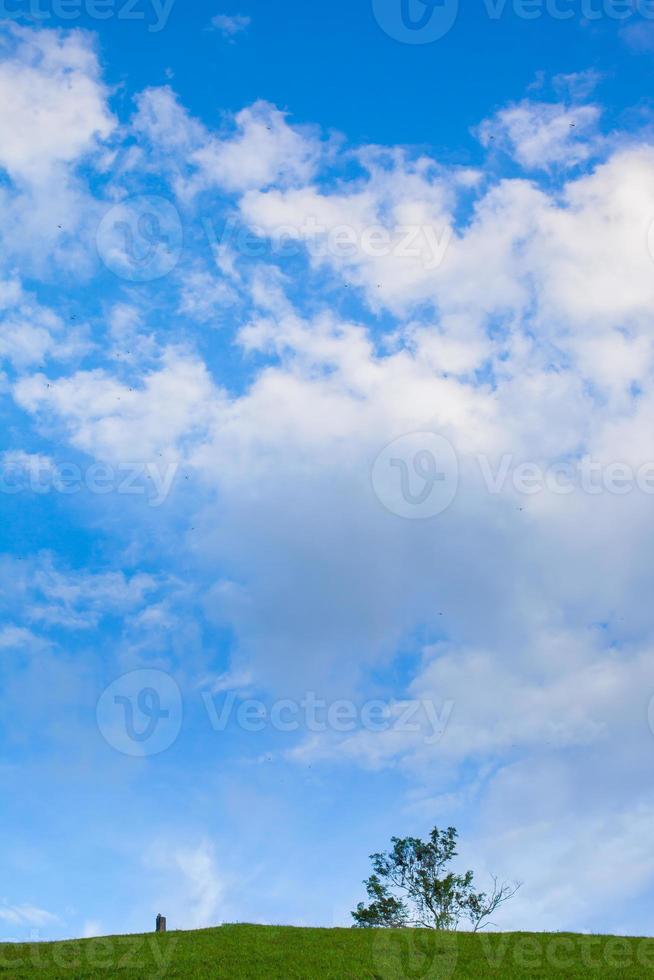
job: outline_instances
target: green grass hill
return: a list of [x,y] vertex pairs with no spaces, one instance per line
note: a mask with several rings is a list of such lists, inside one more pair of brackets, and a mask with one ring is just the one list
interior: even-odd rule
[[568,934],[486,933],[437,933],[424,930],[382,930],[324,929],[230,925],[201,931],[112,937],[56,943],[0,944],[0,980],[28,980],[62,978],[69,980],[92,980],[96,978],[183,978],[239,980],[244,977],[271,980],[457,980],[529,980],[539,978],[613,978],[621,980],[654,978],[654,939]]

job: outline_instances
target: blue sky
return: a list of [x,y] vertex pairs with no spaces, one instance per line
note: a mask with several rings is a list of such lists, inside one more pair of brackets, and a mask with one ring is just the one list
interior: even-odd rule
[[368,2],[135,5],[130,20],[118,1],[101,21],[88,0],[69,7],[4,4],[0,53],[0,388],[5,438],[0,455],[0,650],[2,810],[0,940],[148,931],[160,910],[177,929],[237,921],[348,925],[368,870],[367,855],[396,834],[426,834],[435,823],[460,828],[462,865],[525,884],[495,922],[501,927],[646,933],[651,916],[654,621],[650,611],[653,490],[654,157],[650,97],[654,25],[647,9],[609,3],[543,4],[531,20],[517,3],[438,7],[454,23],[440,38],[402,34],[398,0]]

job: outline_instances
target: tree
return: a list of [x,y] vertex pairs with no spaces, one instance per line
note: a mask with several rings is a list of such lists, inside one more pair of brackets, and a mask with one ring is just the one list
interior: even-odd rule
[[367,905],[361,901],[352,913],[357,928],[419,927],[454,931],[462,920],[468,920],[475,932],[487,925],[489,917],[521,887],[520,883],[501,883],[493,876],[491,891],[475,892],[472,870],[458,875],[448,869],[456,853],[457,832],[453,826],[442,832],[435,826],[426,842],[416,838],[393,838],[391,851],[370,855],[374,872],[364,883],[370,901]]

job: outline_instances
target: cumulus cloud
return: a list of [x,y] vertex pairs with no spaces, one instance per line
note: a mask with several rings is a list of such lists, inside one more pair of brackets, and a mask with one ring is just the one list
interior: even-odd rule
[[200,170],[200,179],[205,186],[215,184],[229,190],[242,191],[252,187],[260,187],[273,183],[296,183],[306,181],[313,173],[320,148],[316,140],[288,124],[284,113],[268,103],[261,101],[241,111],[235,116],[236,133],[230,138],[220,141],[212,140],[193,154],[192,161]]
[[253,187],[263,187],[275,183],[286,185],[305,182],[312,175],[322,152],[322,146],[314,131],[293,126],[288,123],[286,114],[270,103],[259,101],[237,113],[224,133],[218,135],[208,132],[202,124],[190,117],[170,88],[148,89],[137,100],[137,110],[132,123],[134,132],[148,139],[156,156],[161,157],[175,175],[175,188],[184,199],[206,190],[220,188],[230,192],[242,192]]
[[0,101],[0,165],[16,180],[39,181],[58,165],[72,163],[95,148],[99,139],[107,139],[116,123],[107,108],[107,90],[102,82],[93,39],[83,32],[33,31],[12,24],[5,35],[0,64],[0,91],[5,93]]
[[109,90],[102,80],[94,36],[82,31],[34,30],[6,23],[0,49],[0,168],[13,183],[0,187],[0,220],[5,262],[21,261],[22,268],[42,274],[54,264],[86,275],[95,262],[86,251],[99,208],[79,174],[80,165],[98,159],[101,147],[114,131],[117,123],[108,106]]
[[16,277],[4,281],[0,280],[0,360],[4,360],[19,370],[44,364],[48,359],[59,360],[70,360],[79,357],[88,351],[89,343],[82,330],[73,323],[66,323],[61,315],[39,304],[36,299],[24,290]]
[[505,151],[527,170],[546,170],[553,166],[574,167],[594,155],[599,145],[597,130],[600,114],[599,106],[591,105],[566,105],[559,103],[547,103],[524,100],[520,103],[503,108],[492,118],[483,122],[478,130],[482,145]]
[[[293,758],[399,770],[414,789],[407,806],[467,814],[478,845],[496,840],[500,862],[533,883],[520,921],[563,926],[563,904],[583,927],[607,903],[619,853],[630,839],[624,896],[652,881],[644,843],[652,803],[646,788],[651,735],[647,721],[654,623],[644,597],[651,592],[651,491],[610,489],[601,480],[617,463],[637,469],[651,464],[654,274],[647,238],[654,215],[654,157],[650,145],[635,140],[620,150],[599,143],[600,106],[526,100],[512,104],[481,125],[481,140],[507,151],[528,176],[451,167],[405,148],[358,147],[333,155],[318,136],[266,102],[245,108],[216,133],[189,114],[171,88],[142,92],[125,141],[125,164],[111,193],[156,172],[192,218],[201,204],[236,217],[262,240],[294,245],[293,266],[273,247],[254,263],[227,242],[215,274],[196,251],[167,291],[121,297],[108,308],[106,346],[91,364],[55,372],[40,363],[54,352],[57,323],[8,276],[3,353],[22,374],[5,387],[44,439],[52,433],[97,460],[180,459],[197,478],[192,494],[173,498],[162,520],[162,555],[184,567],[211,626],[230,635],[232,664],[218,670],[214,688],[256,683],[283,698],[317,688],[328,697],[384,696],[394,708],[403,697],[455,704],[441,738],[429,743],[419,731],[322,736],[303,741]],[[459,463],[459,488],[448,510],[427,520],[405,520],[388,506],[370,474],[387,444],[420,431],[436,433],[450,441]],[[106,608],[168,634],[184,628],[164,585],[130,576],[85,580],[41,572],[35,621],[94,624]],[[165,874],[187,925],[205,925],[221,916],[225,884],[210,842],[158,851],[151,860]],[[75,71],[87,71],[85,113],[76,131],[44,145],[49,166],[71,165],[111,131],[93,96],[94,58],[76,34],[65,51]],[[514,477],[522,465],[538,470],[592,465],[600,482],[561,494],[554,479],[532,490]],[[207,332],[178,338],[179,315],[204,327],[226,316],[230,316],[219,346],[208,349]],[[8,169],[41,179],[32,151],[18,143],[4,152]],[[562,811],[575,829],[590,828],[567,883],[572,847],[560,837]],[[140,345],[132,362],[116,365],[114,354],[127,336]],[[412,455],[403,461],[412,490],[425,479]],[[239,364],[238,379],[228,386],[219,381],[225,362]],[[559,85],[587,96],[590,79],[569,79]],[[398,683],[393,664],[409,648],[413,658]],[[599,847],[608,855],[604,879],[592,852]],[[548,860],[536,867],[534,840]],[[207,656],[195,660],[207,677]]]
[[179,312],[194,319],[201,323],[216,324],[220,322],[222,314],[231,309],[238,300],[238,294],[227,279],[199,268],[184,275],[180,299]]
[[413,163],[400,159],[389,172],[381,159],[368,159],[369,179],[344,185],[335,192],[325,193],[315,186],[269,191],[253,190],[245,194],[240,205],[241,216],[249,226],[274,240],[294,240],[305,246],[314,265],[335,269],[351,287],[363,287],[372,308],[389,307],[394,313],[433,294],[437,271],[442,265],[452,240],[452,218],[450,209],[454,199],[451,182],[444,179],[427,159]]
[[44,375],[34,375],[16,382],[15,393],[17,402],[29,411],[55,414],[68,432],[71,443],[78,449],[106,460],[119,462],[156,459],[160,455],[179,456],[185,443],[206,426],[217,395],[204,363],[170,347],[162,353],[160,365],[131,384],[101,370],[84,371],[51,383]]

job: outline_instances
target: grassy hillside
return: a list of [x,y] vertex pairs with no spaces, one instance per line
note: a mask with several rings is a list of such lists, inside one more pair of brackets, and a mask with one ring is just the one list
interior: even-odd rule
[[570,934],[437,934],[422,930],[401,930],[303,929],[233,925],[203,931],[116,937],[61,943],[22,945],[0,945],[0,978],[8,980],[64,978],[83,980],[99,977],[140,978],[264,978],[268,980],[342,980],[453,980],[471,978],[506,980],[554,977],[579,978],[654,978],[654,939],[585,936]]

